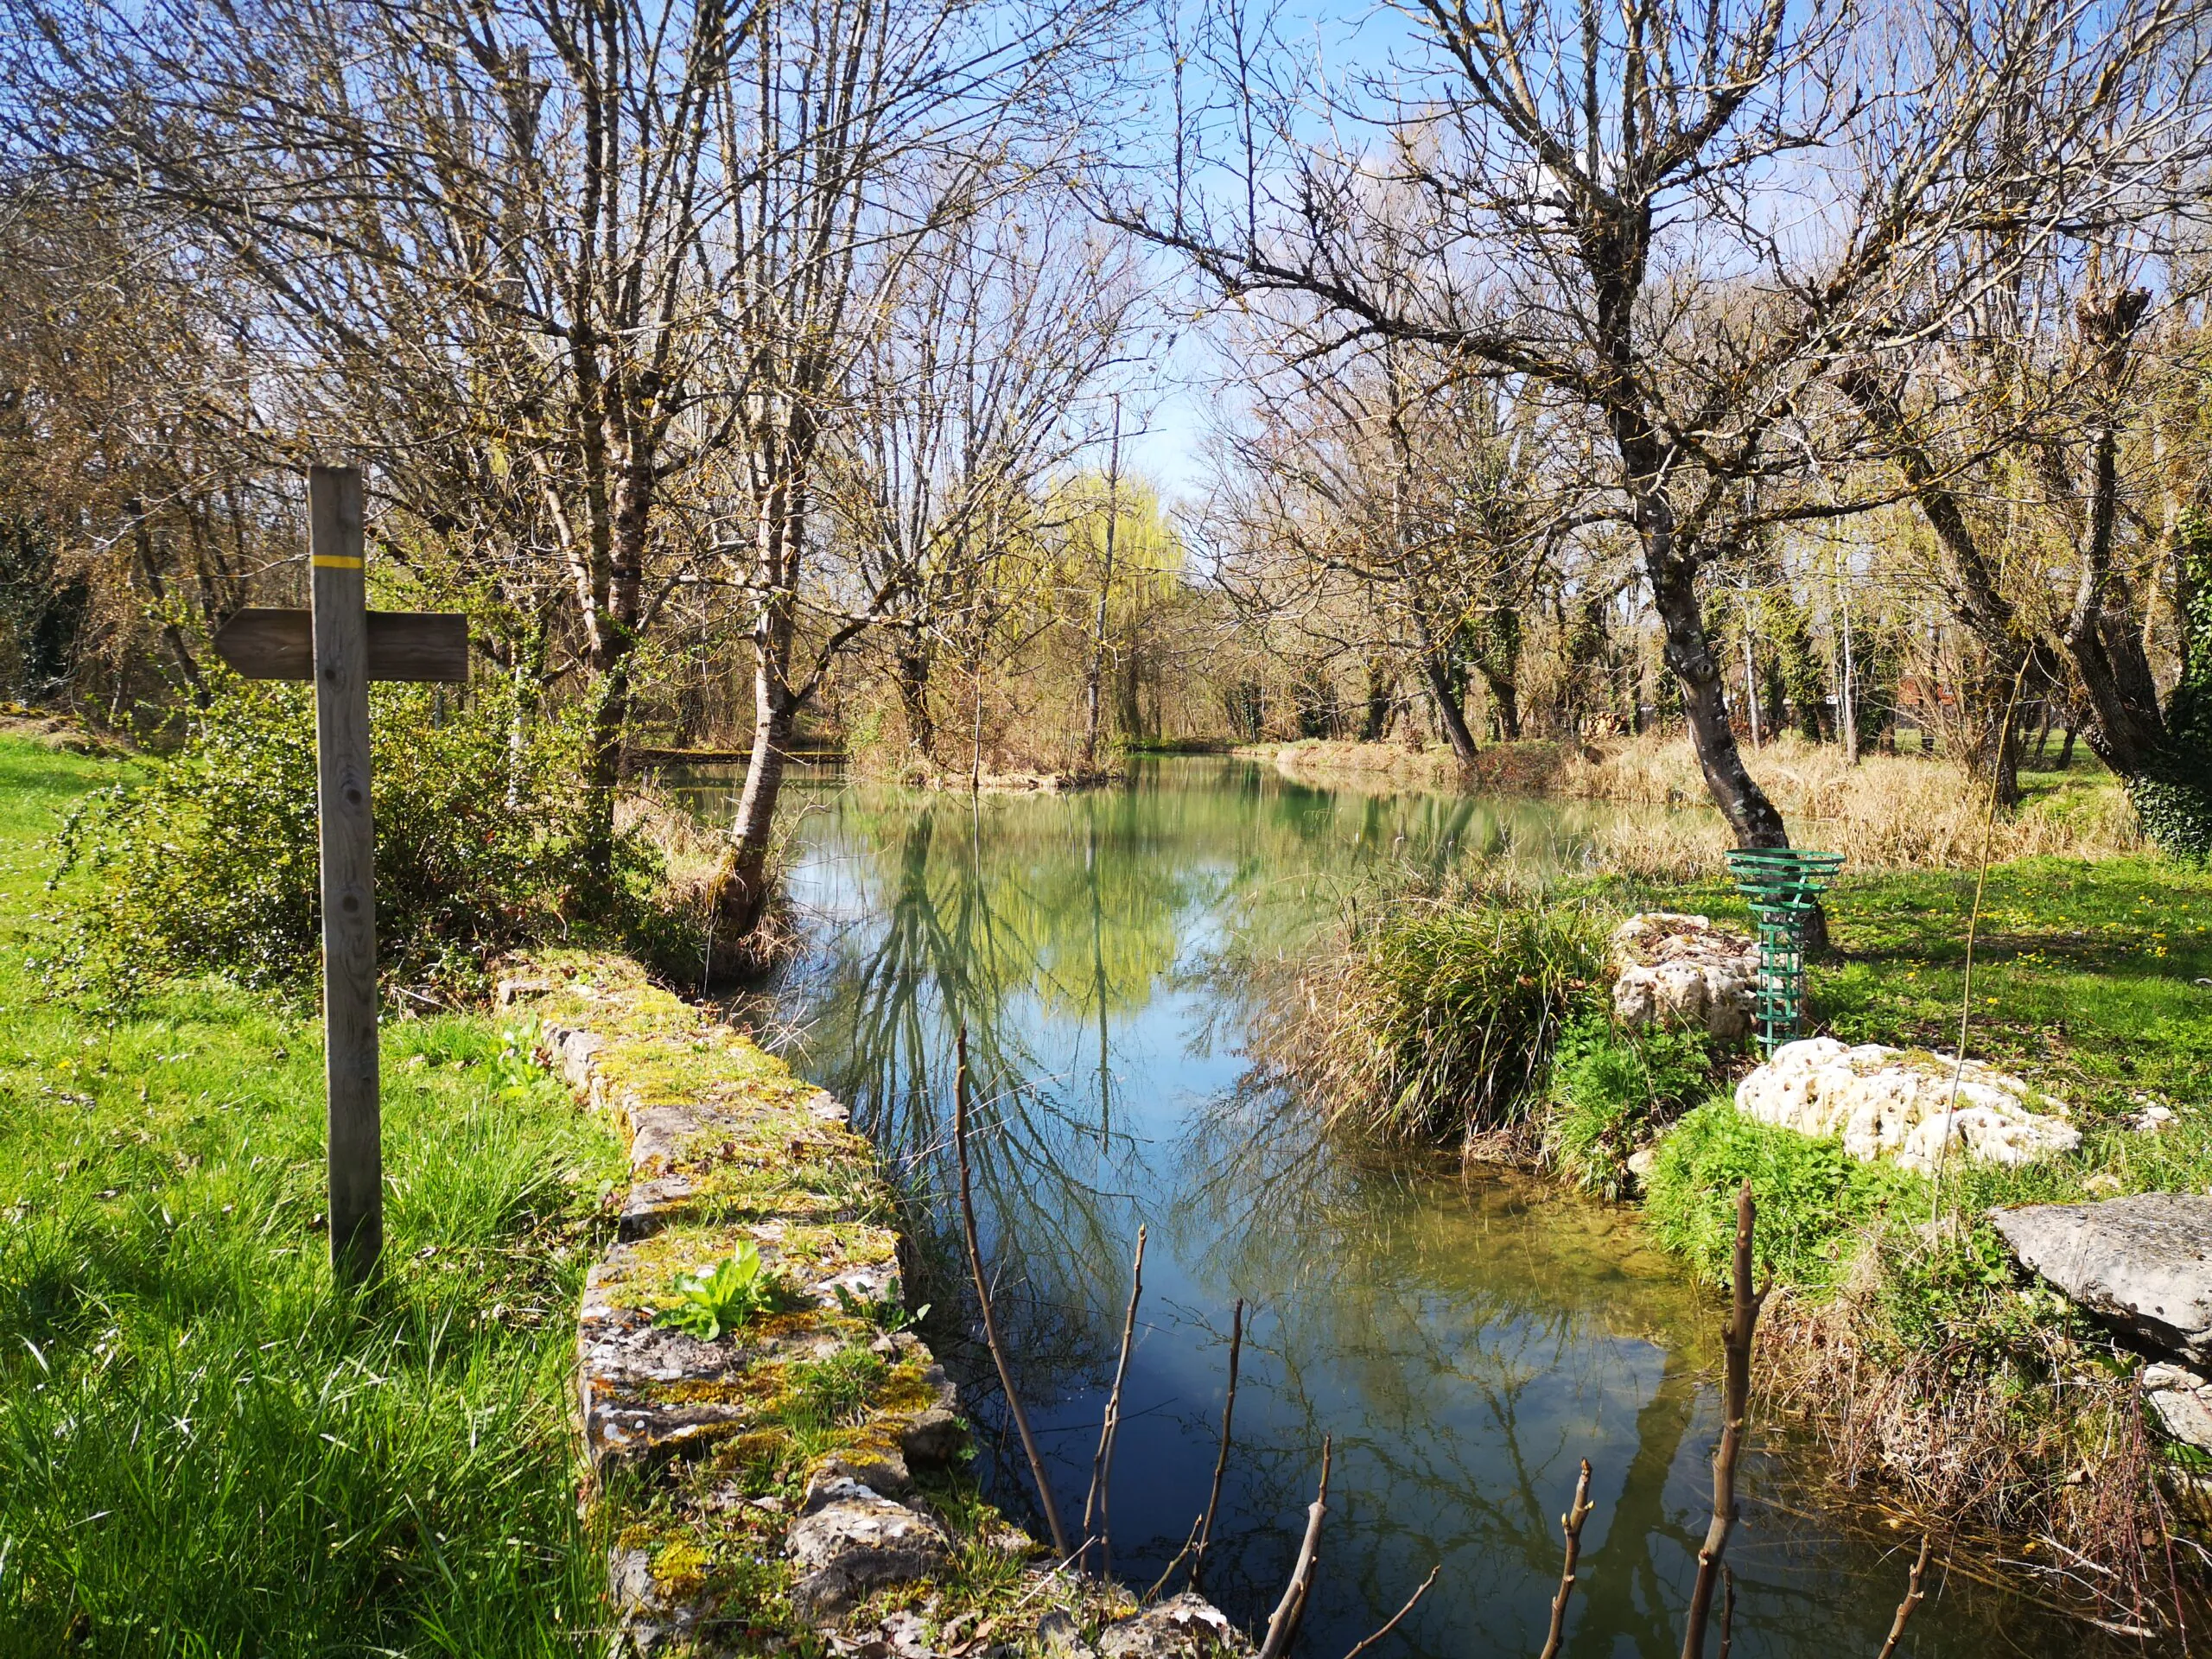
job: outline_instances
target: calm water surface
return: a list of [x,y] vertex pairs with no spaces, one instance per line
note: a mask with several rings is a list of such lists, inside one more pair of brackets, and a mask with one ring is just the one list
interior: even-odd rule
[[[1070,798],[937,798],[822,779],[804,787],[791,886],[810,944],[766,994],[799,1068],[840,1096],[906,1178],[933,1336],[955,1365],[966,1297],[957,1268],[949,1149],[954,1026],[966,1021],[983,1111],[976,1178],[1019,1378],[1071,1533],[1082,1512],[1140,1222],[1149,1229],[1142,1307],[1109,1501],[1115,1572],[1148,1584],[1183,1548],[1208,1497],[1224,1391],[1232,1305],[1249,1305],[1231,1457],[1205,1589],[1248,1628],[1263,1624],[1291,1565],[1325,1433],[1335,1439],[1330,1513],[1300,1652],[1334,1659],[1391,1614],[1434,1566],[1438,1584],[1376,1659],[1535,1653],[1559,1573],[1559,1519],[1586,1456],[1596,1472],[1567,1652],[1581,1659],[1673,1656],[1709,1503],[1719,1308],[1641,1236],[1632,1215],[1496,1173],[1343,1154],[1319,1143],[1307,1108],[1251,1083],[1250,1028],[1281,960],[1335,915],[1378,865],[1499,859],[1571,864],[1589,830],[1589,809],[1417,795],[1374,798],[1298,785],[1248,762],[1196,758],[1148,765],[1128,788]],[[1902,1588],[1911,1549],[1865,1517],[1809,1512],[1786,1448],[1757,1463],[1730,1557],[1738,1592],[1737,1655],[1875,1656]],[[1953,1574],[1917,1614],[1904,1650],[1923,1656],[2076,1652],[2082,1641],[2024,1601]],[[969,1351],[963,1385],[987,1430],[981,1465],[987,1489],[1013,1511],[1027,1505],[1027,1471],[1002,1433],[987,1357]],[[681,781],[701,811],[722,817],[736,780],[698,772]]]

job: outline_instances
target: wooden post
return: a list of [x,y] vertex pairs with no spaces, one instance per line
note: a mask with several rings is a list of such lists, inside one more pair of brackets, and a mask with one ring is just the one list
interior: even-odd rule
[[361,475],[355,468],[315,467],[309,479],[313,649],[317,735],[321,885],[324,959],[329,1241],[334,1276],[340,1283],[363,1285],[374,1275],[382,1244],[380,1127],[367,644]]

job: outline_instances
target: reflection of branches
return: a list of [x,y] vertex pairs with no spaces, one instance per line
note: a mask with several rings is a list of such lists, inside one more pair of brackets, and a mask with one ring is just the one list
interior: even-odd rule
[[956,1076],[955,1141],[959,1175],[959,1194],[964,1238],[986,1340],[1001,1381],[1006,1407],[1015,1425],[1033,1473],[1039,1503],[1047,1521],[1057,1555],[1065,1561],[1070,1555],[1049,1479],[1012,1378],[1005,1348],[999,1338],[977,1235],[969,1177],[970,1165],[968,1151],[968,1103],[967,1033],[963,1027],[957,1031],[957,1069]]

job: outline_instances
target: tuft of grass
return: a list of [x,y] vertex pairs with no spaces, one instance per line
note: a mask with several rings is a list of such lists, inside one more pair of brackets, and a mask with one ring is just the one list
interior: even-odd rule
[[523,1035],[465,1014],[392,1023],[384,1037],[387,1282],[359,1299],[332,1287],[322,1218],[321,1068],[318,1028],[269,999],[208,982],[175,984],[123,1009],[96,1011],[43,999],[26,959],[50,835],[70,802],[116,769],[0,740],[0,1653],[208,1656],[264,1651],[279,1631],[284,1652],[533,1656],[599,1650],[607,1620],[601,1541],[575,1515],[568,1399],[575,1301],[599,1230],[600,1198],[622,1170],[618,1146],[552,1080],[522,1061]]
[[1596,1006],[1604,970],[1605,919],[1586,905],[1495,886],[1402,904],[1366,931],[1353,930],[1338,957],[1309,984],[1308,1012],[1286,1045],[1288,1069],[1329,1107],[1332,1122],[1387,1138],[1407,1139],[1491,1131],[1519,1122],[1544,1084],[1554,1045],[1570,1018]]

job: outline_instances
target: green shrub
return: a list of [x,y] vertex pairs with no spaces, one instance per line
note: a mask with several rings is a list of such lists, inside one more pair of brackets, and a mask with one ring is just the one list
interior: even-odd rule
[[1605,1014],[1594,1012],[1577,1018],[1563,1031],[1553,1064],[1547,1148],[1559,1169],[1584,1190],[1614,1200],[1621,1197],[1630,1183],[1626,1160],[1651,1128],[1672,1121],[1711,1090],[1713,1079],[1710,1045],[1703,1032],[1655,1027],[1632,1032],[1617,1029]]
[[1325,1090],[1336,1117],[1391,1135],[1432,1135],[1503,1127],[1516,1120],[1542,1086],[1558,1033],[1574,1014],[1594,1007],[1604,966],[1602,924],[1580,905],[1492,892],[1395,913],[1352,944],[1333,1015],[1300,1066],[1307,1082]]
[[1924,1183],[1889,1164],[1860,1162],[1846,1153],[1839,1141],[1810,1137],[1747,1117],[1724,1098],[1694,1109],[1660,1142],[1648,1191],[1646,1215],[1662,1242],[1690,1260],[1700,1274],[1716,1280],[1726,1276],[1733,1247],[1736,1194],[1748,1179],[1758,1207],[1756,1243],[1759,1259],[1777,1278],[1806,1287],[1833,1283],[1859,1235],[1908,1196],[1924,1205]]
[[[62,875],[82,865],[102,878],[74,906],[56,968],[65,987],[127,995],[163,980],[212,972],[250,986],[297,988],[311,982],[320,953],[315,736],[311,694],[307,687],[230,680],[190,728],[180,753],[130,783],[95,793],[69,821],[62,836]],[[577,731],[564,722],[535,721],[518,753],[511,749],[505,684],[496,681],[463,706],[423,685],[372,687],[378,933],[381,963],[398,978],[466,983],[480,977],[485,958],[558,930],[588,888],[583,849],[588,830]],[[644,855],[626,842],[617,847],[616,884],[639,891],[648,871]],[[620,895],[592,909],[619,913]]]

